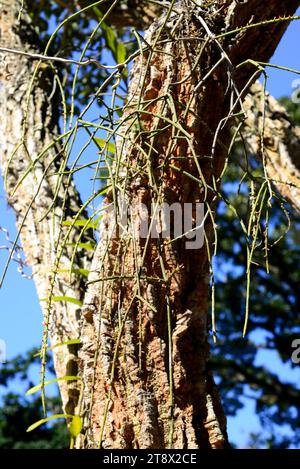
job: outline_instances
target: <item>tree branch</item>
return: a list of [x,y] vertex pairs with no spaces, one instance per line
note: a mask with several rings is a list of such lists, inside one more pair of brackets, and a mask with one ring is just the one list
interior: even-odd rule
[[250,94],[245,98],[245,109],[247,112],[247,118],[245,124],[244,136],[251,152],[259,156],[265,163],[266,169],[268,176],[281,195],[299,212],[300,210],[300,128],[294,124],[285,108],[275,99],[267,93],[265,95],[262,85],[257,82],[252,86]]

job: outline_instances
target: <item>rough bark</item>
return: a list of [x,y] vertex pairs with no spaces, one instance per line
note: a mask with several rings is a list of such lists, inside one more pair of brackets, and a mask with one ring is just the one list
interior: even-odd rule
[[[53,202],[60,178],[58,174],[62,160],[62,146],[58,141],[36,161],[39,154],[59,137],[58,118],[58,103],[53,90],[53,77],[49,67],[42,68],[35,79],[28,99],[28,90],[36,63],[26,57],[8,54],[3,58],[0,73],[0,125],[1,169],[6,176],[6,189],[9,204],[13,207],[21,234],[21,239],[27,261],[31,267],[39,298],[45,299],[51,296],[66,296],[83,300],[83,284],[81,276],[72,275],[70,284],[69,274],[55,271],[69,268],[73,249],[70,245],[64,249],[58,266],[56,261],[58,252],[57,241],[63,239],[68,229],[65,225],[60,233],[61,221],[74,218],[82,204],[73,184],[69,184],[67,176],[62,178],[53,209],[47,213]],[[20,6],[20,1],[0,0],[0,43],[3,47],[20,49],[28,52],[37,51],[38,38],[35,33],[29,17],[23,12],[21,24],[17,19]],[[78,323],[80,308],[74,304],[63,302],[52,302],[49,320],[49,333],[52,346],[79,337]],[[54,348],[54,359],[56,372],[58,377],[77,374],[77,345]],[[60,390],[65,411],[72,414],[78,397],[78,389],[74,383],[60,382]],[[74,268],[88,268],[90,264],[90,253],[79,251],[75,257]],[[75,243],[80,233],[80,228],[74,227],[67,243]],[[30,171],[13,196],[12,194],[18,182],[29,168],[34,161],[34,169]],[[44,301],[41,303],[47,323],[48,303]],[[84,234],[83,240],[92,234]],[[51,283],[55,286],[51,292]]]
[[[183,238],[171,243],[163,240],[135,238],[115,224],[114,214],[108,210],[103,221],[102,236],[93,261],[91,283],[86,296],[81,333],[83,346],[80,353],[81,373],[84,383],[81,412],[84,419],[84,429],[76,447],[137,448],[163,448],[169,445],[178,448],[223,448],[227,446],[226,424],[214,383],[207,367],[208,351],[207,332],[209,268],[208,251],[212,251],[213,235],[213,220],[208,217],[205,227],[208,245],[199,250],[186,250]],[[131,209],[130,224],[139,228],[140,220],[138,210],[141,203],[148,205],[152,202],[205,203],[213,216],[216,202],[215,192],[227,153],[233,114],[240,111],[238,95],[246,94],[253,79],[253,65],[236,67],[247,59],[267,61],[274,51],[288,23],[278,23],[245,30],[216,41],[213,36],[244,25],[293,14],[300,1],[272,1],[268,2],[268,9],[262,1],[243,2],[227,1],[200,2],[202,9],[190,1],[179,1],[168,21],[163,17],[151,26],[145,37],[151,49],[136,61],[132,73],[129,97],[121,128],[125,140],[119,139],[116,172],[117,186],[105,201],[109,205],[119,192],[123,193]],[[198,50],[210,34],[200,55]],[[160,44],[155,40],[161,27]],[[133,121],[138,115],[138,130]],[[231,109],[232,100],[238,103]]]

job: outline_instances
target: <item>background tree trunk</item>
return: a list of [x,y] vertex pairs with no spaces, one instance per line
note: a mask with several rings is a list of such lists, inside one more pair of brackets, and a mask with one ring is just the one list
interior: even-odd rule
[[128,103],[124,112],[114,177],[116,186],[105,202],[109,205],[118,195],[125,197],[130,208],[129,227],[140,226],[139,208],[142,204],[161,203],[204,203],[209,214],[205,223],[206,243],[202,249],[186,250],[184,238],[171,243],[165,240],[135,238],[129,228],[122,232],[120,220],[109,209],[103,221],[101,240],[95,255],[83,314],[81,366],[84,388],[81,411],[84,416],[85,431],[78,442],[78,447],[133,448],[223,448],[227,446],[226,426],[218,395],[207,365],[209,347],[207,342],[208,320],[209,259],[215,241],[213,233],[216,196],[229,145],[234,114],[243,111],[242,98],[257,75],[251,64],[236,68],[242,62],[249,59],[267,61],[274,51],[288,23],[276,23],[249,29],[216,39],[215,37],[242,26],[294,13],[299,2],[270,1],[267,8],[259,1],[238,3],[234,1],[214,1],[202,3],[203,8],[197,8],[193,1],[179,1],[170,17],[163,16],[151,26],[145,38],[150,50],[136,60],[132,73]]
[[[146,0],[121,0],[123,1],[117,2],[114,8],[109,15],[107,21],[111,24],[116,25],[117,28],[126,27],[132,25],[138,29],[143,30],[151,25],[151,24],[167,7],[167,3],[164,8],[157,3]],[[113,4],[113,0],[109,0],[103,4],[99,4],[97,7],[104,15]],[[83,8],[91,4],[96,3],[92,0],[78,0],[78,5]],[[67,3],[70,9],[74,9],[75,5],[72,0]],[[88,16],[93,16],[93,9],[88,12]]]
[[[68,177],[56,174],[63,169],[63,144],[56,140],[60,134],[58,125],[59,113],[57,95],[52,93],[54,85],[54,76],[49,66],[45,66],[40,69],[30,89],[30,84],[36,63],[27,57],[5,54],[0,72],[0,119],[1,169],[5,178],[8,201],[16,213],[17,226],[21,231],[21,240],[28,263],[31,267],[38,294],[44,313],[45,328],[48,328],[52,346],[79,337],[78,324],[80,307],[75,304],[54,301],[50,302],[44,301],[51,296],[65,296],[83,300],[83,284],[82,277],[72,274],[70,283],[68,273],[58,271],[69,269],[74,247],[70,246],[64,248],[58,265],[57,260],[58,251],[69,228],[61,225],[62,220],[72,220],[82,207],[80,198],[73,184],[68,181]],[[0,45],[7,48],[19,49],[28,52],[40,52],[37,47],[39,42],[29,16],[23,11],[20,23],[17,17],[21,6],[19,1],[0,0]],[[77,345],[54,348],[54,359],[57,376],[77,375]],[[63,404],[66,412],[72,414],[78,398],[78,386],[74,383],[61,381],[60,388]],[[91,252],[79,250],[74,260],[73,269],[90,268]],[[81,228],[73,227],[67,242],[72,244],[77,241]],[[91,233],[85,233],[81,242],[92,240]],[[32,168],[22,181],[23,176],[32,165]]]
[[293,123],[285,108],[280,104],[274,98],[264,91],[262,86],[258,83],[252,86],[250,94],[246,97],[245,104],[245,109],[247,113],[246,128],[245,127],[244,137],[251,152],[259,157],[264,162],[268,176],[273,184],[284,198],[298,213],[300,210],[300,130],[298,126]]

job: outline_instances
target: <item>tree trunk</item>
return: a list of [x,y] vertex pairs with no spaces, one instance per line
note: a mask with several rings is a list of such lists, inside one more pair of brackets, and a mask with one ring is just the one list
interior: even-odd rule
[[[52,93],[54,84],[54,77],[49,66],[40,69],[30,89],[30,84],[36,63],[27,57],[7,53],[3,58],[0,73],[0,103],[1,167],[5,180],[8,201],[15,211],[18,229],[21,230],[21,240],[27,260],[32,269],[33,276],[44,313],[44,328],[48,331],[52,345],[60,344],[71,339],[77,339],[79,334],[78,325],[80,309],[78,305],[60,301],[44,300],[51,297],[71,297],[78,300],[83,300],[83,284],[82,277],[72,274],[70,283],[68,271],[74,247],[66,245],[58,258],[60,247],[70,227],[60,225],[63,220],[72,220],[81,208],[82,204],[74,186],[67,176],[58,176],[58,172],[63,170],[63,144],[56,140],[60,134],[58,126],[59,117],[57,95]],[[17,19],[21,6],[20,1],[0,0],[0,46],[8,48],[18,49],[28,52],[41,52],[36,48],[39,42],[29,17],[23,11],[21,23]],[[54,359],[57,376],[77,375],[77,345],[54,348]],[[76,385],[72,382],[60,381],[60,389],[65,412],[72,414],[76,405],[79,392]],[[78,251],[74,260],[73,269],[89,268],[91,253]],[[81,228],[74,227],[66,241],[74,244],[78,238]],[[85,233],[81,241],[91,240],[90,233]]]
[[[113,188],[106,201],[108,207],[122,197],[130,209],[127,225],[121,220],[122,214],[108,210],[103,221],[101,239],[94,258],[83,314],[81,361],[80,371],[84,382],[84,389],[80,411],[84,418],[84,430],[77,442],[77,447],[134,448],[223,448],[227,446],[226,426],[217,391],[207,365],[209,349],[207,338],[208,326],[209,259],[214,245],[214,215],[218,189],[230,142],[234,115],[243,110],[242,98],[257,75],[252,64],[238,65],[249,58],[266,62],[274,51],[288,23],[279,22],[243,30],[227,36],[225,33],[242,26],[293,14],[300,1],[270,1],[267,9],[262,2],[207,1],[196,7],[194,2],[187,0],[177,2],[171,15],[162,17],[151,26],[144,40],[150,47],[136,61],[132,72],[129,96],[119,133]],[[158,205],[179,203],[183,213],[185,203],[195,206],[204,202],[208,215],[205,222],[205,245],[200,249],[186,249],[186,238],[181,237],[171,242],[160,234],[158,238],[136,236],[141,226],[141,206],[150,208],[153,203]]]

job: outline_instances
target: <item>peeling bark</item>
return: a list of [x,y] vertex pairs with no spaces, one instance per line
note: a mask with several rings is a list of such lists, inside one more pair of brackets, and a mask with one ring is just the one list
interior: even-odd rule
[[[170,244],[164,240],[133,238],[128,231],[122,232],[109,209],[103,221],[102,238],[95,255],[83,312],[81,362],[80,370],[84,383],[81,413],[84,419],[84,430],[77,442],[77,447],[134,448],[223,448],[227,446],[226,424],[215,385],[207,367],[208,352],[207,331],[209,268],[208,249],[186,250],[183,238]],[[268,61],[288,24],[280,23],[245,30],[234,35],[215,40],[214,35],[227,32],[240,26],[294,13],[300,2],[271,1],[266,9],[261,1],[241,2],[232,1],[200,2],[202,8],[195,7],[195,2],[180,1],[169,19],[162,17],[151,26],[146,35],[146,41],[154,50],[137,59],[132,72],[129,96],[120,132],[125,138],[118,141],[118,162],[115,168],[118,191],[124,193],[131,210],[130,224],[135,227],[140,225],[139,210],[141,203],[150,206],[151,202],[205,203],[214,215],[219,178],[227,155],[233,114],[241,110],[239,96],[246,94],[254,77],[252,64],[237,68],[240,63],[248,59]],[[208,217],[205,227],[209,250],[213,243],[213,220]],[[117,189],[105,201],[109,205],[116,196]],[[155,37],[162,27],[159,46]],[[209,37],[208,41],[200,54],[201,44]],[[179,123],[181,128],[174,131],[174,126]],[[134,123],[138,115],[138,131]],[[171,333],[166,325],[170,319]]]
[[[58,103],[55,95],[50,99],[53,89],[53,77],[49,67],[43,68],[39,71],[28,99],[28,89],[36,63],[26,57],[6,54],[0,73],[0,129],[1,169],[6,178],[6,188],[8,200],[16,215],[17,225],[21,232],[21,241],[27,261],[31,269],[40,300],[49,298],[51,285],[56,269],[57,244],[62,220],[73,219],[83,204],[73,184],[68,185],[66,175],[62,180],[53,209],[47,213],[53,202],[59,180],[58,172],[62,161],[62,147],[57,141],[37,162],[37,157],[46,147],[51,145],[60,134],[58,126]],[[20,6],[20,1],[0,0],[0,44],[5,47],[37,52],[38,39],[28,16],[23,12],[21,24],[17,19]],[[81,308],[76,305],[64,302],[52,302],[49,327],[49,333],[52,345],[58,344],[79,337],[78,323]],[[77,374],[77,345],[54,348],[54,359],[56,372],[58,377]],[[58,272],[55,276],[53,296],[67,296],[83,300],[83,279],[73,274],[70,284],[69,273]],[[79,391],[74,383],[61,381],[60,388],[64,408],[67,413],[72,414],[78,398]],[[89,268],[91,253],[79,251],[75,259],[74,268]],[[67,246],[63,251],[58,269],[69,269],[73,247]],[[74,228],[67,243],[75,243],[80,233],[80,228]],[[15,187],[34,161],[34,166],[12,196]],[[48,304],[42,301],[41,305],[45,314]],[[61,240],[69,227],[62,227]]]

